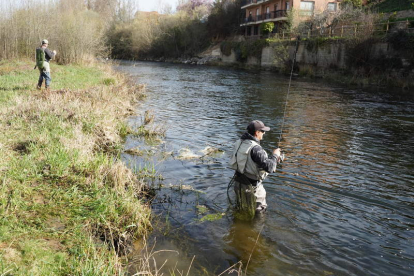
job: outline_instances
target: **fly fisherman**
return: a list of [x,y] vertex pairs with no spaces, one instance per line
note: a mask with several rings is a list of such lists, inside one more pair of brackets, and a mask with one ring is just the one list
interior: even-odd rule
[[48,90],[50,86],[51,81],[50,66],[49,62],[54,58],[56,54],[55,50],[51,51],[47,49],[48,45],[48,40],[44,39],[41,43],[42,43],[41,47],[37,48],[36,51],[36,64],[35,69],[36,67],[38,68],[40,72],[40,76],[38,82],[37,89],[41,89],[43,81],[44,78],[45,80],[45,84],[46,90]]
[[274,149],[273,154],[269,157],[264,149],[260,146],[260,142],[263,138],[264,133],[271,129],[265,126],[263,122],[256,120],[247,125],[247,130],[235,144],[234,149],[230,163],[232,169],[236,170],[234,178],[234,188],[236,195],[236,202],[238,211],[247,211],[249,215],[254,216],[254,213],[261,213],[265,212],[267,207],[266,200],[266,192],[263,186],[262,181],[266,178],[268,174],[276,171],[277,164],[283,161],[281,155],[280,148]]

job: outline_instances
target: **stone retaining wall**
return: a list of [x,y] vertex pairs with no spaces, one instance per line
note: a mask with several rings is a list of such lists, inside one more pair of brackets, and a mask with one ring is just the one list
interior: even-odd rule
[[[347,45],[345,43],[335,42],[328,43],[313,49],[307,46],[306,42],[301,42],[298,49],[297,58],[297,62],[301,64],[307,64],[321,68],[337,68],[346,69],[346,49]],[[271,46],[263,48],[262,52],[261,61],[253,57],[249,57],[244,65],[248,67],[251,66],[259,66],[265,68],[275,68],[279,67],[275,63],[275,50]],[[373,57],[381,58],[384,57],[393,57],[397,54],[392,49],[388,43],[375,43],[371,53]],[[234,51],[232,49],[230,57],[221,53],[221,62],[225,64],[236,64],[243,65],[237,61]],[[290,58],[293,59],[295,49],[295,45],[288,46],[288,49]],[[402,58],[403,61],[406,61]]]

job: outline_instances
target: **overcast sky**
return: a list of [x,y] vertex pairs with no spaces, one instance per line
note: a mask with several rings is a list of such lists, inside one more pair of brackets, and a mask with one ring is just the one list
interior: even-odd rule
[[177,5],[178,0],[139,0],[139,10],[144,11],[161,11],[162,9],[163,8],[159,6],[170,5],[171,7],[174,12]]

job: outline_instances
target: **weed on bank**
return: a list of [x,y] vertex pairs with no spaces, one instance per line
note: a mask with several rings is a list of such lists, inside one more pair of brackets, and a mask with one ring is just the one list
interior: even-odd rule
[[61,66],[53,64],[51,92],[35,90],[39,71],[33,69],[33,64],[25,61],[2,61],[0,68],[0,275],[124,275],[126,271],[120,256],[127,252],[133,240],[144,235],[150,226],[150,209],[139,199],[143,184],[136,177],[118,158],[122,145],[122,137],[126,132],[125,117],[132,114],[135,105],[143,95],[143,88],[132,84],[103,65],[83,66]]

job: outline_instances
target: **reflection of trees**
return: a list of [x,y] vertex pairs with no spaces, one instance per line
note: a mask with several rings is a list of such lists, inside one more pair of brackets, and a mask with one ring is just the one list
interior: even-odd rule
[[[281,146],[293,154],[290,158],[296,160],[293,165],[309,172],[332,170],[336,170],[347,149],[347,145],[350,135],[344,133],[347,123],[345,106],[337,103],[339,100],[335,94],[331,92],[316,91],[319,94],[304,94],[304,92],[291,95],[287,110],[285,126],[283,133],[284,140]],[[329,181],[329,177],[333,174],[324,174],[324,179]],[[344,118],[339,121],[338,118]]]

